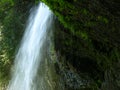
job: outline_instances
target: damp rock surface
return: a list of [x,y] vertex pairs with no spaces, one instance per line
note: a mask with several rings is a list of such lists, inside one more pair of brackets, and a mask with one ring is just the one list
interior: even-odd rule
[[[76,73],[80,76],[87,76],[94,82],[95,82],[97,88],[101,89],[104,85],[105,87],[102,89],[104,90],[106,86],[106,90],[110,90],[108,89],[115,90],[120,89],[119,85],[120,85],[119,81],[119,77],[120,73],[118,71],[120,68],[119,64],[116,69],[116,65],[120,62],[120,39],[119,41],[120,35],[120,30],[119,26],[120,22],[120,1],[118,0],[89,0],[41,0],[47,4],[57,17],[56,23],[55,38],[55,49],[60,52],[61,56],[65,57],[64,61],[70,63],[72,67],[76,68]],[[108,88],[112,85],[113,88]],[[66,71],[67,74],[70,71]],[[105,84],[106,82],[110,84]],[[67,82],[67,80],[64,81]],[[72,89],[75,90],[77,89]],[[95,89],[90,89],[93,90]]]

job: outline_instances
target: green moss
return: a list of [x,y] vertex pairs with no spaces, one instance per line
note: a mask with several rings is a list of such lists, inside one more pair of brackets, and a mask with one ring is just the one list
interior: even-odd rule
[[[104,75],[105,71],[110,69],[119,61],[120,57],[120,50],[119,46],[120,46],[119,40],[120,36],[120,30],[119,25],[120,23],[119,10],[117,7],[115,10],[115,7],[119,6],[119,3],[114,3],[117,1],[109,0],[110,1],[90,0],[41,0],[42,1],[50,7],[50,8],[58,18],[60,22],[60,23],[57,24],[63,24],[57,27],[55,33],[55,44],[56,50],[60,51],[61,55],[65,56],[66,57],[66,61],[70,62],[80,75],[82,73],[87,73],[87,75],[93,79],[96,83],[96,87],[100,86],[104,79]],[[9,17],[6,17],[5,23],[7,24],[8,23],[9,24],[11,22],[7,22]],[[98,89],[92,88],[88,88],[88,90],[96,90]],[[12,28],[11,24],[10,26],[8,25],[10,29],[11,28]],[[37,4],[40,0],[36,0]],[[16,5],[20,5],[19,1]],[[11,30],[9,33],[13,34],[12,33]],[[9,49],[9,46],[5,47]],[[21,27],[17,28],[20,29],[20,28]],[[20,13],[23,11],[19,12]]]
[[100,16],[97,17],[98,21],[100,21],[106,24],[108,23],[108,19],[104,17]]
[[80,66],[82,66],[81,62],[86,61],[83,66],[88,66],[90,65],[86,62],[94,62],[92,63],[93,67],[89,70],[92,70],[89,73],[85,67],[83,69],[84,72],[86,69],[86,74],[87,72],[89,76],[95,76],[97,77],[92,77],[96,82],[99,87],[103,80],[104,80],[103,76],[105,71],[110,69],[112,68],[114,64],[118,62],[120,58],[120,50],[119,46],[120,46],[119,40],[120,36],[120,30],[119,26],[120,22],[119,11],[117,7],[120,5],[114,1],[108,1],[111,3],[107,3],[106,0],[102,2],[99,0],[92,0],[94,1],[88,0],[41,0],[46,4],[47,4],[54,13],[58,18],[59,20],[61,25],[57,28],[55,35],[55,41],[56,49],[60,51],[63,56],[66,56],[66,60],[68,61],[79,71]]

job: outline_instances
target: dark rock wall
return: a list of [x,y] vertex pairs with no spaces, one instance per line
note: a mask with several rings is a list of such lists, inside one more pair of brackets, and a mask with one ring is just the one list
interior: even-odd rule
[[[114,75],[118,75],[120,78],[120,74],[116,73],[116,71],[120,69],[119,65],[117,68],[119,69],[115,69],[116,64],[119,63],[120,55],[120,39],[119,41],[120,35],[120,0],[69,0],[41,0],[46,3],[55,14],[58,18],[56,18],[60,21],[56,21],[55,40],[55,46],[56,50],[60,52],[61,55],[65,57],[66,62],[68,62],[76,69],[78,74],[80,75],[85,73],[88,77],[92,78],[99,88],[101,88],[103,84],[103,81],[105,84],[106,80],[106,74],[105,74],[107,71],[112,73],[111,78],[108,79],[111,79],[115,78]],[[111,90],[115,90],[120,89],[120,82],[112,86],[118,88],[116,89],[111,89]],[[116,78],[119,82],[120,80],[120,79]],[[106,90],[110,90],[110,89],[107,88]],[[110,83],[109,80],[108,81],[107,83]],[[114,82],[110,82],[113,83],[116,81],[112,81]],[[109,88],[110,84],[108,84]],[[111,73],[106,73],[109,74]]]

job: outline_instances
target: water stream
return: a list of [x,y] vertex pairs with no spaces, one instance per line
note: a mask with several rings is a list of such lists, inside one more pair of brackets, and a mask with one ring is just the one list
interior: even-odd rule
[[50,72],[48,71],[49,67],[48,65],[47,67],[48,62],[46,58],[47,58],[47,53],[49,49],[50,45],[50,38],[52,34],[49,34],[53,31],[51,29],[50,31],[52,24],[52,14],[48,7],[42,3],[40,3],[39,6],[34,9],[32,9],[31,15],[30,15],[26,29],[18,51],[16,55],[15,62],[15,66],[14,64],[12,75],[12,79],[11,79],[7,90],[53,90],[53,86],[51,84],[50,78],[46,77],[48,76],[45,74]]

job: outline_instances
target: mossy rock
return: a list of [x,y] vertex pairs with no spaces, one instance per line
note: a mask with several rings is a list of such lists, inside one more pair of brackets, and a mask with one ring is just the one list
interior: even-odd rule
[[104,79],[104,74],[106,70],[110,70],[120,59],[120,39],[119,41],[120,35],[120,27],[119,29],[120,21],[120,0],[70,0],[42,0],[44,3],[48,5],[53,12],[58,18],[57,19],[61,22],[55,22],[57,27],[55,31],[55,44],[56,50],[60,51],[61,55],[65,56],[66,57],[66,61],[70,62],[76,69],[79,73],[87,73],[91,78],[95,80],[98,85],[99,86],[101,82],[103,82],[105,78]]
[[[46,3],[55,14],[63,25],[64,25],[64,27],[68,28],[71,33],[77,37],[82,37],[83,39],[96,40],[101,43],[102,41],[102,43],[107,45],[110,44],[117,47],[120,45],[120,41],[117,39],[120,38],[120,31],[119,27],[120,21],[120,11],[119,7],[120,5],[120,1],[118,0],[108,0],[110,1],[104,0],[84,0],[41,0]],[[112,42],[114,43],[111,43]]]

